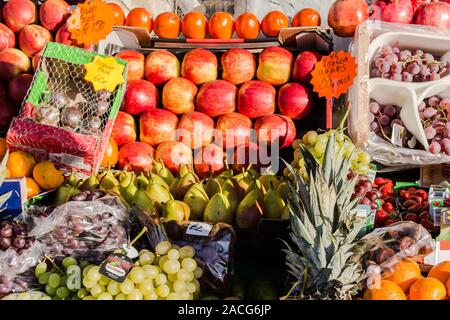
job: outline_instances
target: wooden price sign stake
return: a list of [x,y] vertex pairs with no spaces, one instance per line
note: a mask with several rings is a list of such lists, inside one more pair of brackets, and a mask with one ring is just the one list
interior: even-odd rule
[[114,24],[113,9],[108,4],[101,0],[88,0],[82,4],[79,4],[68,20],[68,28],[72,39],[77,41],[78,44],[83,44],[87,45],[98,44],[99,41],[105,38],[112,30]]
[[313,86],[313,91],[317,92],[320,97],[324,97],[327,99],[326,108],[326,128],[329,129],[332,127],[332,110],[333,98],[339,98],[341,94],[346,93],[352,84],[356,74],[357,65],[355,61],[355,58],[348,53],[341,50],[338,52],[332,52],[327,56],[323,57],[320,62],[316,63],[315,68],[312,72],[312,78],[311,82]]

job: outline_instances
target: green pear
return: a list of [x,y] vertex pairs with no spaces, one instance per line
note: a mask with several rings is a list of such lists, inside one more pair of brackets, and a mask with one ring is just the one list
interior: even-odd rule
[[290,211],[288,203],[283,209],[282,213],[280,218],[283,220],[289,220],[290,218]]
[[186,213],[181,201],[174,200],[170,199],[166,203],[162,204],[162,216],[168,220],[174,220],[180,222],[184,221]]
[[184,220],[190,220],[190,208],[187,204],[182,201],[178,201],[183,208],[184,212]]
[[263,215],[262,205],[260,205],[262,196],[261,191],[257,189],[253,189],[248,193],[240,203],[236,211],[236,222],[239,228],[244,229],[256,229],[259,222]]
[[263,207],[264,217],[270,219],[280,219],[282,214],[282,212],[285,206],[285,203],[280,194],[278,190],[274,189],[269,189],[264,197]]
[[81,181],[81,179],[79,179],[76,175],[72,173],[67,179],[67,183],[70,184],[70,185],[75,187],[79,185]]
[[221,222],[232,224],[233,220],[233,215],[230,209],[230,204],[227,198],[223,193],[217,193],[212,196],[205,209],[204,214],[204,221],[209,222],[215,224]]
[[207,195],[202,183],[198,182],[191,186],[191,187],[186,194],[183,200],[183,202],[189,206],[190,210],[190,220],[195,221],[203,221],[203,216],[204,212],[209,200],[209,198]]
[[212,198],[213,195],[220,192],[221,184],[217,178],[210,177],[207,181],[204,188],[209,198]]
[[154,182],[153,182],[149,184],[148,184],[146,189],[152,200],[153,200],[155,209],[158,213],[158,215],[161,211],[161,205],[174,198],[172,196],[170,193],[165,187],[158,183]]
[[91,175],[88,179],[84,180],[79,187],[80,190],[83,191],[93,190],[97,188],[99,185],[99,183],[96,177],[97,176]]
[[183,177],[189,173],[192,173],[192,171],[191,167],[187,164],[181,164],[180,166],[178,175],[181,177]]
[[232,169],[228,169],[221,173],[218,177],[221,178],[228,179],[233,177],[233,171]]
[[111,171],[110,171],[105,174],[100,181],[100,189],[107,190],[109,190],[119,186],[119,181],[116,179]]
[[170,186],[173,182],[175,179],[175,178],[170,171],[170,170],[165,167],[164,166],[161,170],[157,171],[158,176],[162,178],[166,183],[166,184]]
[[138,188],[138,189],[135,193],[132,200],[132,205],[136,207],[138,209],[144,211],[149,211],[154,209],[153,201],[149,194],[146,190],[142,188]]
[[285,202],[289,201],[288,200],[289,195],[291,191],[290,188],[289,184],[287,180],[282,180],[279,184],[277,190],[279,191],[280,195]]
[[223,183],[222,188],[223,193],[227,198],[229,200],[230,206],[230,211],[234,214],[243,196],[240,188],[238,183],[235,179],[231,178],[229,178]]
[[247,194],[253,190],[256,189],[261,191],[262,189],[262,185],[260,181],[258,180],[253,180],[248,187],[245,193],[246,194]]
[[170,189],[170,191],[176,200],[182,200],[187,192],[191,186],[197,182],[197,180],[195,176],[191,173],[188,173],[182,177],[177,178],[177,182],[176,185],[172,185]]
[[147,177],[141,172],[134,180],[134,182],[135,186],[143,188],[147,188],[146,187],[149,183],[149,181]]
[[150,181],[160,184],[163,188],[164,187],[168,192],[170,188],[169,186],[164,179],[163,179],[159,176],[153,173],[151,173],[150,176]]
[[81,192],[80,190],[68,183],[65,183],[58,188],[54,199],[54,204],[57,206],[61,205],[67,202],[72,196],[76,195]]
[[277,176],[276,175],[268,174],[266,175],[261,175],[259,179],[260,182],[265,189],[265,190],[269,190],[270,188],[277,189],[280,183],[280,182]]
[[132,204],[134,196],[138,189],[135,185],[135,184],[131,182],[125,187],[119,187],[121,195],[126,202],[130,205]]

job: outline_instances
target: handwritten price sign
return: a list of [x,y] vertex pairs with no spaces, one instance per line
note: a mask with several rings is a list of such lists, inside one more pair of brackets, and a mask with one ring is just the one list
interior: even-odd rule
[[72,39],[76,40],[78,44],[85,44],[87,45],[96,44],[110,33],[114,24],[113,11],[111,7],[101,0],[87,0],[84,4],[79,4],[77,8],[68,19],[68,28]]
[[313,86],[313,90],[318,93],[319,97],[325,97],[327,100],[327,128],[331,128],[332,108],[332,98],[338,98],[350,88],[356,75],[356,71],[357,65],[355,61],[355,58],[348,53],[341,50],[338,52],[331,52],[330,55],[323,57],[320,62],[316,63],[315,68],[312,72],[312,78],[311,83]]
[[103,58],[97,55],[92,62],[84,65],[87,71],[86,75],[84,79],[88,81],[92,82],[95,91],[103,90],[107,90],[111,92],[115,89],[118,84],[124,82],[123,72],[124,70],[124,66],[118,63],[113,57],[109,57]]

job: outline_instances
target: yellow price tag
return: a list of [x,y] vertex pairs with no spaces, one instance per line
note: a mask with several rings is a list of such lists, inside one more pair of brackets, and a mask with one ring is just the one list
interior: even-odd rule
[[116,86],[124,82],[123,72],[124,70],[124,66],[120,64],[112,57],[108,57],[104,58],[97,55],[92,62],[85,64],[87,72],[84,79],[88,81],[92,82],[95,91],[106,90],[111,92],[115,90]]

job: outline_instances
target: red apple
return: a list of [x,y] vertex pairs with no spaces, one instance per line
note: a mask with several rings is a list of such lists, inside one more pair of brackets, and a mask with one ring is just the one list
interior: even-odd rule
[[236,96],[237,90],[236,86],[224,80],[215,80],[210,82],[203,84],[200,89],[196,100],[196,104],[197,110],[206,114],[211,117],[215,117],[235,111],[236,105]]
[[180,63],[177,57],[172,53],[168,51],[164,50],[156,50],[147,55],[145,62],[145,79],[151,82],[155,85],[163,85],[168,81],[173,78],[179,77],[180,73]]
[[33,79],[33,75],[26,73],[19,75],[12,79],[8,86],[8,92],[11,99],[13,103],[14,103],[18,106],[20,106],[26,95],[31,84]]
[[119,151],[119,168],[122,169],[126,168],[131,171],[140,172],[148,172],[152,170],[153,166],[153,161],[154,151],[153,147],[146,143],[142,142],[131,142],[121,147]]
[[130,143],[136,141],[136,127],[134,118],[129,114],[125,112],[119,111],[115,120],[112,130],[111,136],[116,142],[118,146]]
[[67,19],[69,15],[69,4],[63,0],[46,0],[41,6],[39,12],[40,21],[43,27],[44,27],[51,32],[54,32],[64,24]]
[[175,135],[178,122],[177,116],[173,113],[169,111],[161,109],[155,109],[150,111],[147,111],[141,114],[140,119],[140,140],[149,144],[155,146],[163,142],[175,140]]
[[144,64],[145,58],[143,54],[139,52],[132,50],[123,50],[114,56],[117,58],[122,59],[127,61],[128,74],[128,81],[139,79],[144,79],[144,68],[145,68]]
[[127,82],[126,92],[125,93],[121,110],[128,113],[132,115],[137,115],[145,111],[149,111],[155,109],[157,106],[159,97],[157,88],[153,84],[148,81],[141,79],[136,79]]
[[198,85],[211,81],[216,80],[218,71],[218,63],[216,55],[210,51],[202,48],[198,48],[192,50],[185,54],[184,58],[182,63],[181,70],[182,77],[187,79]]
[[2,23],[0,23],[0,51],[7,48],[14,48],[15,46],[15,36],[13,32],[7,26]]
[[3,10],[3,17],[7,26],[14,32],[17,33],[21,31],[25,26],[36,22],[37,18],[37,12],[35,4],[29,0],[10,0],[4,5]]
[[215,139],[215,143],[224,148],[227,149],[236,147],[237,145],[244,144],[250,142],[251,131],[252,125],[252,121],[247,117],[239,113],[235,112],[220,116],[217,120],[216,129],[218,131]]
[[293,56],[291,52],[285,48],[273,46],[265,49],[260,53],[259,58],[259,63],[257,71],[257,77],[259,80],[264,81],[276,86],[281,85],[289,81],[292,72]]
[[2,80],[9,81],[19,74],[27,72],[31,68],[30,60],[26,54],[19,50],[14,48],[8,48],[0,51],[0,77]]
[[309,89],[300,84],[296,83],[287,83],[281,87],[278,93],[278,107],[281,113],[286,116],[292,119],[302,119],[309,115],[312,109],[313,105],[313,101],[311,93]]
[[[413,7],[414,13],[418,7],[425,3],[428,3],[434,0],[411,0],[411,3]],[[443,1],[446,2],[448,3],[448,1]]]
[[256,80],[252,80],[243,84],[240,88],[238,94],[238,109],[240,113],[252,119],[265,115],[272,114],[275,112],[275,99],[276,91],[274,87],[270,84],[266,82]]
[[265,145],[271,145],[274,143],[278,143],[280,149],[285,148],[291,145],[296,136],[296,130],[295,125],[291,119],[285,116],[279,115],[267,115],[261,117],[256,120],[255,124],[255,128],[258,138],[259,143]]
[[183,114],[180,121],[177,132],[177,140],[182,142],[194,149],[210,144],[213,136],[214,122],[212,118],[203,113],[194,111]]
[[33,56],[31,62],[33,71],[36,71],[39,66],[39,64],[41,60],[44,49],[40,51]]
[[214,144],[210,144],[205,146],[195,154],[194,161],[194,168],[196,172],[200,177],[205,178],[209,177],[212,175],[217,175],[225,171],[225,154],[222,148]]
[[161,160],[165,165],[172,173],[172,174],[177,175],[182,164],[186,164],[193,165],[193,159],[192,152],[191,148],[183,143],[176,141],[170,141],[162,143],[157,147],[155,157],[155,161]]
[[163,88],[162,95],[162,103],[164,108],[177,114],[182,114],[188,112],[194,111],[195,107],[194,102],[195,95],[197,94],[197,86],[189,80],[182,78],[173,78],[166,83]]
[[443,2],[429,2],[431,3],[426,3],[417,8],[414,19],[414,24],[434,26],[443,29],[450,29],[450,4]]
[[27,56],[31,57],[38,52],[44,48],[47,43],[53,40],[51,33],[46,29],[38,25],[33,24],[24,27],[21,31],[19,35],[19,44],[20,48]]
[[8,129],[13,118],[17,115],[19,110],[6,98],[4,96],[0,101],[0,130],[3,130]]
[[322,57],[318,52],[304,51],[298,55],[295,61],[293,71],[292,77],[294,81],[302,82],[306,84],[309,84],[312,78],[311,72],[313,71],[316,63],[321,60]]
[[254,78],[256,70],[256,63],[255,56],[249,51],[244,49],[238,48],[232,48],[224,53],[221,57],[222,70],[222,78],[233,84],[238,85],[251,80]]
[[55,42],[71,46],[77,46],[77,44],[76,40],[72,40],[71,37],[71,33],[69,32],[67,23],[64,23],[58,30],[55,37]]

